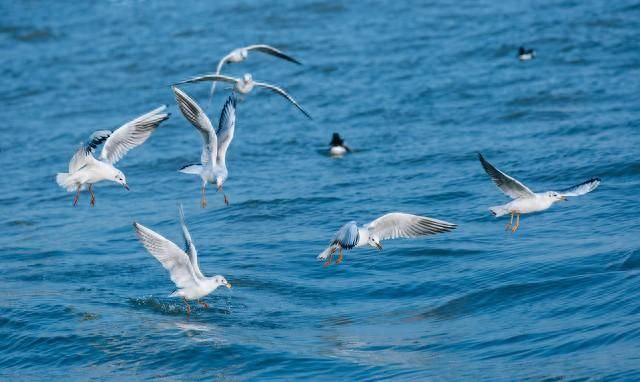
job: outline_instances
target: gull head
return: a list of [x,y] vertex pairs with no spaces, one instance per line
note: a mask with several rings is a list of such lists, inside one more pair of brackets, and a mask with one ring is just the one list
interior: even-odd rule
[[120,171],[118,170],[115,175],[114,180],[117,183],[121,184],[127,190],[129,190],[129,188],[126,182],[126,178],[124,174]]
[[249,73],[245,73],[242,78],[245,83],[253,82],[252,81],[252,75]]
[[220,275],[218,275],[211,278],[214,288],[216,288],[220,286],[225,286],[230,289],[231,288],[231,284],[222,276]]
[[550,199],[554,202],[561,201],[565,201],[568,199],[563,195],[558,193],[558,192],[553,191],[549,191],[545,193],[545,196]]
[[241,56],[243,60],[247,58],[248,56],[248,50],[246,49],[242,49],[240,52],[240,56]]
[[376,235],[370,235],[368,241],[368,245],[377,248],[378,250],[382,250],[382,245],[381,245],[379,237]]
[[226,179],[226,176],[219,175],[215,177],[216,186],[218,190],[221,190],[224,183]]

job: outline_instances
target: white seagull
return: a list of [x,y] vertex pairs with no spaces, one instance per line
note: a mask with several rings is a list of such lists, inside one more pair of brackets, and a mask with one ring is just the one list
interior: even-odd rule
[[206,81],[213,81],[215,82],[220,81],[230,83],[234,85],[233,90],[241,94],[246,94],[252,91],[255,86],[266,88],[285,98],[294,105],[306,116],[310,119],[312,118],[289,94],[279,87],[265,83],[254,81],[251,74],[246,73],[240,78],[236,78],[224,75],[214,74],[204,75],[196,77],[173,84],[173,86],[188,83],[194,83]]
[[[215,74],[218,75],[221,73],[222,67],[226,64],[242,62],[247,59],[249,52],[253,50],[271,55],[285,60],[299,65],[303,64],[294,58],[271,46],[263,44],[257,44],[235,49],[221,59],[218,63]],[[211,87],[209,99],[209,105],[210,103],[217,83],[214,81]]]
[[230,204],[223,190],[223,185],[229,175],[226,165],[226,153],[234,135],[236,120],[236,99],[233,95],[228,98],[221,112],[218,128],[214,130],[211,122],[199,105],[183,91],[176,87],[172,87],[173,91],[178,104],[183,115],[200,133],[203,139],[203,144],[200,163],[190,164],[182,167],[179,171],[184,173],[200,175],[202,182],[202,189],[201,204],[204,209],[207,203],[205,192],[207,183],[216,184],[218,191],[222,191],[225,204]]
[[177,245],[150,229],[134,221],[133,225],[137,236],[149,253],[156,258],[169,273],[171,279],[178,289],[169,295],[169,297],[182,297],[186,305],[187,315],[192,311],[187,300],[195,300],[208,309],[208,305],[200,299],[213,292],[220,286],[232,287],[223,276],[205,277],[199,269],[196,249],[184,221],[183,207],[179,204],[179,213],[185,244],[185,250],[180,249]]
[[[509,213],[512,216],[510,222],[506,224],[505,229],[514,232],[519,228],[520,218],[521,214],[543,211],[549,208],[556,202],[561,200],[566,201],[568,197],[583,195],[592,191],[601,183],[601,178],[593,178],[582,183],[559,191],[551,191],[535,193],[519,181],[504,173],[485,160],[482,154],[478,153],[479,159],[484,169],[498,187],[508,196],[515,200],[503,205],[490,207],[489,209],[494,216],[499,217]],[[513,221],[514,215],[518,215],[514,226]]]
[[319,260],[327,260],[324,264],[325,267],[331,264],[333,253],[339,249],[339,257],[334,264],[340,264],[343,259],[342,249],[349,250],[355,247],[359,247],[370,246],[382,250],[381,240],[400,238],[411,238],[447,232],[456,228],[456,224],[427,217],[397,212],[393,212],[382,216],[367,224],[359,228],[355,221],[349,222],[340,228],[331,241],[329,246],[316,258]]
[[[91,197],[90,205],[95,206],[95,196],[92,189],[92,185],[106,179],[123,185],[125,189],[129,190],[124,173],[114,166],[128,151],[144,143],[152,133],[161,123],[169,118],[170,114],[164,112],[167,106],[162,106],[125,124],[113,132],[106,130],[102,130],[94,132],[87,143],[79,148],[69,162],[69,173],[57,173],[56,180],[59,186],[66,188],[68,192],[77,191],[72,205],[77,205],[81,189],[82,190],[86,184]],[[99,158],[94,158],[93,153],[96,147],[105,142]]]

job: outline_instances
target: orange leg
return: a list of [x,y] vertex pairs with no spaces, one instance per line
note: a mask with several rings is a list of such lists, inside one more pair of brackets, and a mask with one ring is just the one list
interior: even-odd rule
[[92,184],[89,184],[88,190],[91,196],[91,199],[90,204],[92,207],[95,206],[95,196],[92,190]]
[[221,185],[219,188],[218,186],[218,191],[222,192],[224,200],[225,205],[229,206],[229,201],[226,195],[223,190],[223,188]]
[[206,208],[207,204],[206,197],[205,189],[206,185],[206,183],[203,183],[201,191],[202,193],[201,200],[201,204],[202,208]]
[[209,307],[209,305],[205,302],[199,299],[198,302],[201,305],[205,308],[208,309]]
[[341,246],[339,249],[339,256],[335,263],[336,265],[340,264],[343,260],[343,250]]
[[184,296],[183,299],[186,305],[186,312],[188,317],[190,315],[191,311],[190,305],[189,305],[187,300]]
[[520,223],[520,213],[517,213],[516,223],[514,227],[512,229],[512,233],[514,233],[518,230]]
[[514,214],[515,214],[512,210],[511,214],[511,218],[509,223],[505,225],[505,231],[506,231],[512,228],[513,224],[513,222]]
[[333,254],[332,252],[331,255],[330,253],[327,260],[323,265],[323,267],[326,267],[330,265],[332,260]]
[[80,194],[81,188],[83,186],[79,185],[78,184],[77,192],[74,198],[73,205],[74,206],[76,206],[78,202]]

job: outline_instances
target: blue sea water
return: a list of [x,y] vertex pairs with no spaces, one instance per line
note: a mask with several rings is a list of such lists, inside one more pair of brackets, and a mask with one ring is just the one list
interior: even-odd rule
[[[633,1],[462,1],[443,2],[261,1],[184,2],[180,1],[0,2],[0,101],[3,109],[0,125],[0,375],[1,380],[360,380],[477,381],[640,380],[640,159],[640,5]],[[228,154],[230,207],[210,188],[208,209],[199,208],[199,179],[175,170],[199,158],[200,137],[178,111],[167,84],[213,70],[218,58],[237,46],[269,42],[304,62],[301,67],[258,53],[225,69],[232,76],[252,72],[255,79],[284,86],[315,118],[311,122],[280,97],[256,90],[239,104],[236,135]],[[117,165],[127,176],[131,192],[111,183],[96,187],[97,206],[91,209],[86,193],[74,209],[71,195],[55,185],[55,173],[65,171],[76,146],[95,130],[113,128],[165,102],[174,114],[144,145],[132,151]],[[139,244],[130,225],[134,219],[181,244],[176,203],[182,201],[205,275],[224,274],[235,288],[216,291],[206,299],[212,308],[196,307],[188,320],[181,301],[166,297],[175,289],[164,270]],[[383,252],[361,249],[348,252],[343,265],[325,268],[314,260],[336,230],[349,219],[365,223],[389,211],[406,211],[459,223],[457,231],[424,239],[387,241]],[[500,168],[540,191],[567,187],[598,175],[604,180],[598,190],[538,214],[524,216],[520,230],[512,236],[486,209],[508,200],[490,181],[475,157],[478,150]],[[333,131],[340,132],[356,152],[339,160],[323,155]],[[520,63],[515,56],[519,45],[536,48],[537,59]],[[198,84],[182,87],[205,105],[208,85]],[[215,97],[215,120],[224,98]]]

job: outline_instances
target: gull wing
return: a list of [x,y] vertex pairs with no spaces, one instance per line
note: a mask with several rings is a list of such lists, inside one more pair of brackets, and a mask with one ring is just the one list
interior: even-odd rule
[[347,249],[351,249],[357,245],[359,238],[359,233],[356,221],[350,221],[341,227],[338,231],[334,236],[330,244],[332,245],[339,244],[343,248]]
[[310,119],[313,119],[291,96],[282,89],[276,86],[264,83],[256,82],[254,80],[254,84],[257,86],[263,87],[268,89],[280,95],[285,98],[294,105],[306,116]]
[[[229,54],[223,57],[218,63],[216,70],[215,75],[219,75],[221,71],[223,66],[229,58],[230,57],[232,53],[229,53]],[[214,92],[216,87],[217,81],[212,81],[212,84],[210,90],[208,102],[208,107],[210,106]]]
[[171,279],[179,289],[187,289],[199,286],[199,283],[188,255],[172,242],[150,229],[134,222],[133,225],[139,239],[150,254],[156,258],[169,273]]
[[302,65],[301,62],[279,50],[271,46],[263,44],[258,44],[245,47],[246,50],[254,50],[258,51],[280,58],[299,65]]
[[185,222],[183,207],[181,203],[178,206],[179,211],[180,223],[182,228],[183,236],[185,243],[185,251],[188,256],[193,268],[195,274],[200,278],[204,278],[204,275],[200,272],[197,256],[197,252]]
[[128,151],[144,143],[160,124],[169,118],[170,114],[164,112],[166,105],[164,105],[123,125],[112,133],[107,139],[101,152],[100,159],[109,163],[114,164],[120,160]]
[[563,196],[568,196],[570,197],[575,196],[580,196],[588,193],[592,191],[599,186],[601,182],[601,178],[593,178],[589,180],[582,183],[557,192]]
[[93,133],[92,134],[87,142],[78,149],[71,159],[69,165],[69,173],[71,174],[77,171],[81,168],[87,164],[92,160],[94,160],[93,155],[95,148],[105,141],[110,136],[112,132],[108,130],[101,130]]
[[236,98],[232,95],[227,100],[223,107],[219,121],[219,125],[216,131],[216,135],[218,140],[217,161],[218,164],[225,164],[227,150],[234,136],[236,121]]
[[217,81],[226,82],[234,84],[238,82],[237,79],[229,76],[217,74],[210,74],[194,77],[171,85],[173,86],[188,83],[194,83],[206,81]]
[[199,105],[183,91],[176,87],[172,87],[176,100],[183,115],[201,134],[203,141],[203,146],[201,156],[201,164],[204,165],[210,161],[213,153],[217,152],[218,143],[217,138],[212,126],[211,122]]
[[514,178],[502,172],[485,160],[481,153],[478,154],[479,159],[484,169],[494,182],[505,194],[514,199],[531,197],[535,195],[530,189]]
[[393,239],[401,237],[406,238],[410,238],[447,232],[456,228],[456,224],[427,217],[403,213],[393,212],[382,216],[373,221],[366,226],[369,232],[379,237],[380,240]]

